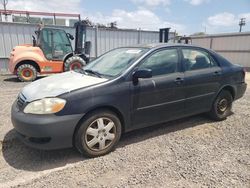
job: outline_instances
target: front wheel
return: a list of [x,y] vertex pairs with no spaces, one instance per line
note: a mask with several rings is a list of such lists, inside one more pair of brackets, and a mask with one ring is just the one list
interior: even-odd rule
[[232,95],[229,91],[223,90],[218,94],[218,95],[213,104],[211,111],[209,113],[210,117],[215,120],[220,121],[225,119],[229,116],[231,112],[233,99]]
[[37,72],[36,68],[32,65],[28,64],[22,64],[24,65],[20,65],[17,69],[17,75],[20,81],[27,82],[35,80],[37,76]]
[[83,68],[86,64],[86,62],[81,57],[77,56],[73,56],[69,58],[65,61],[64,66],[64,71],[77,70],[82,69],[82,66]]
[[119,118],[113,112],[109,111],[96,111],[90,114],[84,119],[82,124],[76,133],[75,138],[75,146],[78,150],[81,153],[90,157],[95,157],[107,154],[108,153],[114,149],[120,138],[121,134],[121,124]]

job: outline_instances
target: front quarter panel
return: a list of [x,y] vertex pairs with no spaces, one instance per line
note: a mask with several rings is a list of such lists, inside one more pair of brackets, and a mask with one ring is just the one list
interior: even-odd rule
[[70,93],[64,94],[59,97],[66,99],[67,103],[63,110],[58,115],[82,114],[86,114],[94,110],[102,108],[107,108],[116,109],[122,116],[123,123],[126,125],[125,130],[129,128],[130,122],[130,116],[129,114],[130,110],[129,83],[124,81],[124,79],[121,80],[113,81],[106,83],[90,87],[77,90]]

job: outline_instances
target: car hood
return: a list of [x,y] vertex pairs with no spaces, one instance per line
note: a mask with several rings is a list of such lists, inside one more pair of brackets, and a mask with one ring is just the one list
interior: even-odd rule
[[68,72],[67,72],[46,77],[36,81],[24,87],[22,91],[21,90],[22,95],[27,99],[24,99],[28,102],[48,97],[55,97],[62,94],[73,91],[74,90],[93,85],[101,83],[107,81],[107,79],[103,78],[99,78],[91,76],[86,75],[72,71]]

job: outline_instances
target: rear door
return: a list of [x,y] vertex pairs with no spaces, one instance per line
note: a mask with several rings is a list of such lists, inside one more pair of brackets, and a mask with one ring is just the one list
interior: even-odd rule
[[133,125],[138,128],[162,122],[179,117],[179,116],[183,115],[184,109],[184,104],[185,96],[183,90],[183,80],[184,74],[180,70],[180,61],[178,50],[177,48],[166,48],[155,52],[148,57],[139,65],[138,69],[142,69],[146,68],[152,70],[153,77],[145,79],[139,79],[138,85],[131,83],[132,97],[132,117]]
[[182,57],[183,55],[182,62],[184,67],[185,87],[186,102],[185,103],[186,114],[194,114],[210,110],[214,97],[220,86],[221,76],[221,69],[216,62],[210,55],[207,51],[197,48],[185,47],[187,48],[182,48]]

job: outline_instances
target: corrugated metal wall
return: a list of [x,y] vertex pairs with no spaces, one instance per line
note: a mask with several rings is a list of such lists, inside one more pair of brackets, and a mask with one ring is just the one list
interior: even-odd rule
[[[91,42],[92,46],[91,51],[91,57],[95,57],[100,55],[114,48],[131,45],[146,43],[154,43],[159,41],[159,32],[155,31],[149,31],[120,29],[98,28],[99,29],[93,28],[88,28],[86,34],[86,40]],[[0,22],[0,71],[7,71],[7,65],[9,55],[12,49],[17,45],[28,43],[32,43],[32,35],[35,35],[33,31],[37,30],[38,26],[34,24],[16,23],[8,23]],[[65,30],[65,31],[74,35],[75,31],[73,27],[57,26],[52,27],[61,28]],[[174,33],[170,33],[170,38],[174,37]],[[74,41],[71,43],[74,44]]]
[[222,34],[216,35],[209,35],[196,37],[192,37],[192,44],[201,46],[203,47],[212,49],[220,54],[229,60],[234,63],[239,64],[245,67],[250,67],[250,32],[245,32],[243,33]]
[[[151,31],[131,30],[112,29],[106,28],[88,28],[87,30],[86,39],[87,41],[91,41],[92,45],[91,52],[91,57],[96,57],[112,49],[119,47],[133,45],[138,44],[151,43],[155,43],[159,41],[159,32],[155,31]],[[172,32],[170,35],[174,35]]]

